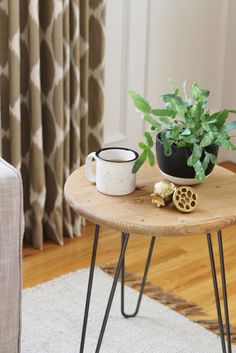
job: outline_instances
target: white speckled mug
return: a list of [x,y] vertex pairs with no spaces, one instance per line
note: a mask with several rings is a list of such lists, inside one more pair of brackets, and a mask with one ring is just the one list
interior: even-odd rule
[[[135,189],[136,181],[136,175],[132,173],[132,169],[135,162],[139,156],[137,152],[130,149],[117,147],[111,147],[98,150],[100,151],[90,153],[86,159],[86,175],[89,181],[96,184],[97,190],[105,194],[112,195],[124,195],[132,193]],[[92,162],[94,158],[96,161],[96,175],[94,175],[92,167]]]

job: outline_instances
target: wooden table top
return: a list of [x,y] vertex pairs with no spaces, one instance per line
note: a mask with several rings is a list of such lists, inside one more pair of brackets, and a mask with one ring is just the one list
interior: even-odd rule
[[169,236],[186,235],[192,235],[205,233],[220,230],[236,223],[236,174],[233,173],[221,167],[216,166],[211,176],[202,183],[194,186],[199,196],[199,204],[197,208],[194,212],[188,214],[182,213],[176,209],[172,203],[163,208],[157,208],[151,201],[151,195],[154,183],[163,179],[156,166],[150,167],[147,163],[139,172],[137,176],[137,186],[134,193],[124,196],[110,196],[102,194],[96,190],[96,186],[88,181],[85,176],[85,170],[84,166],[73,172],[66,181],[64,192],[66,198],[70,205],[77,213],[96,224],[102,225],[125,232],[156,236],[159,235]]

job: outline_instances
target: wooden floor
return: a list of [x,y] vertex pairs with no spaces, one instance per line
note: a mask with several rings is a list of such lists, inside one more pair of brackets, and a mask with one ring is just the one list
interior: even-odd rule
[[[189,301],[193,301],[203,308],[209,315],[212,320],[216,318],[214,299],[208,254],[206,236],[200,235],[193,237],[187,237],[167,238],[161,237],[157,239],[151,264],[149,274],[149,279],[154,284],[160,285],[164,290],[179,295]],[[79,238],[65,240],[65,246],[60,246],[47,242],[43,251],[38,251],[28,246],[24,246],[23,273],[23,284],[25,288],[30,287],[58,276],[90,265],[90,259],[93,237],[94,226],[90,224],[83,229],[83,236]],[[225,264],[227,272],[229,303],[232,324],[236,324],[236,225],[224,231]],[[133,235],[130,239],[127,251],[126,262],[128,270],[138,275],[142,273],[148,249],[150,239],[148,237]],[[97,264],[108,264],[116,261],[120,250],[120,236],[117,231],[102,228],[99,242]],[[224,166],[236,172],[236,166],[229,163],[224,163]],[[218,248],[215,246],[216,254]],[[217,268],[219,269],[217,257]]]

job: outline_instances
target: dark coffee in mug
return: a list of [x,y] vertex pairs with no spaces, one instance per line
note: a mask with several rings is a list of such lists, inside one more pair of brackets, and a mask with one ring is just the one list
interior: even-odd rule
[[121,163],[126,161],[119,159],[118,159],[109,159],[109,162]]

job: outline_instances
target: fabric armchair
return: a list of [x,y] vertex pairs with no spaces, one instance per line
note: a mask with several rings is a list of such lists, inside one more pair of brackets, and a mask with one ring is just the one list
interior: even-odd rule
[[24,225],[23,216],[23,203],[21,177],[17,170],[0,158],[0,353],[20,353],[21,315],[21,269],[22,247],[22,238]]

